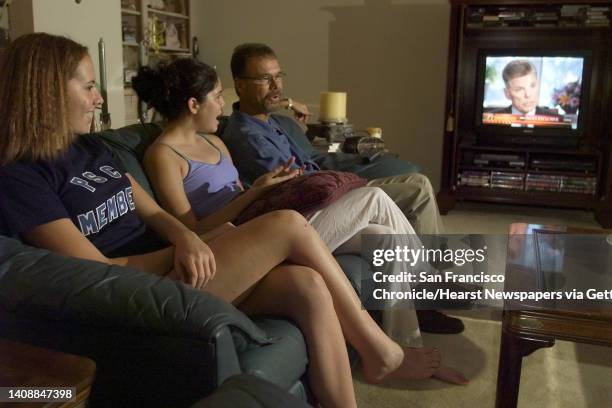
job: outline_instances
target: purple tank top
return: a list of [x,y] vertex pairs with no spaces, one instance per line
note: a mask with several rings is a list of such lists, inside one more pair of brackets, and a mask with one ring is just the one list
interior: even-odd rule
[[213,164],[192,160],[169,145],[164,144],[188,162],[189,170],[183,181],[185,193],[197,219],[203,218],[228,204],[237,195],[242,192],[238,184],[238,173],[235,166],[223,154],[216,146],[206,139],[220,154],[220,159],[218,163]]

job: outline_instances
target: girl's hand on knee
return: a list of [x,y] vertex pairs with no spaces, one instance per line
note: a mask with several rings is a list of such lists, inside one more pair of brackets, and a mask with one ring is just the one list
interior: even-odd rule
[[175,244],[174,263],[174,267],[175,271],[179,271],[182,277],[182,281],[196,288],[201,288],[205,286],[209,280],[214,278],[216,267],[214,255],[210,248],[202,241],[198,235],[192,232],[188,232]]

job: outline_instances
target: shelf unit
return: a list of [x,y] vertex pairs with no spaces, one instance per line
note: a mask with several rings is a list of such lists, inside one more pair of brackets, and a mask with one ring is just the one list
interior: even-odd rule
[[189,20],[189,16],[187,15],[175,12],[166,11],[153,8],[149,8],[149,13],[151,14],[155,14],[161,16],[174,18],[186,20]]
[[469,1],[464,10],[464,26],[467,31],[475,29],[488,29],[503,28],[508,30],[539,29],[606,29],[610,27],[609,5],[604,1],[567,1],[561,2],[551,1],[544,3],[536,4],[525,1],[507,1],[496,4],[492,2]]
[[[533,204],[533,193],[536,192],[545,198],[544,204],[562,199],[566,193],[572,193],[584,206],[595,197],[601,170],[601,157],[599,153],[578,152],[571,150],[559,150],[531,148],[505,148],[468,145],[460,146],[457,163],[455,189],[466,197],[471,197],[487,201],[498,201],[501,190],[505,202],[509,196],[517,203]],[[575,199],[568,202],[563,200],[556,206],[571,207],[575,205]]]
[[[442,180],[437,202],[443,214],[451,210],[457,200],[466,200],[593,210],[597,220],[605,227],[612,227],[612,118],[609,113],[612,109],[612,30],[611,25],[612,0],[450,0],[451,9]],[[548,49],[593,49],[594,68],[591,84],[584,131],[579,144],[574,147],[525,145],[484,145],[478,141],[475,120],[477,55],[480,49],[538,47],[532,44],[547,44]],[[498,155],[508,160],[482,160],[483,155],[494,158]],[[510,165],[510,158],[515,158],[514,165]]]
[[[129,87],[131,76],[135,74],[140,63],[148,64],[164,59],[191,56],[191,16],[189,6],[189,0],[121,0],[121,9],[124,69],[124,86]],[[146,43],[144,53],[139,49],[141,43]]]
[[[161,60],[191,56],[191,15],[189,5],[189,0],[121,0],[121,10],[124,71],[124,88],[125,124],[138,123],[138,99],[135,93],[131,88],[131,77],[136,74],[140,64],[154,64]],[[155,42],[153,38],[153,32],[159,33]],[[168,44],[171,40],[174,44]]]
[[141,14],[141,12],[137,10],[133,9],[126,8],[122,8],[121,11],[122,14],[125,15],[140,16]]

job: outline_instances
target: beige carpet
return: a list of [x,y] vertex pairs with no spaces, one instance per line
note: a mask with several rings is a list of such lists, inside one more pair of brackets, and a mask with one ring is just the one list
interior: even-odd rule
[[[409,385],[389,384],[385,387],[368,385],[361,380],[359,373],[355,373],[355,389],[360,407],[384,408],[409,407],[494,407],[500,335],[499,314],[494,312],[460,312],[467,329],[460,335],[425,335],[425,344],[438,346],[442,351],[444,361],[451,367],[460,368],[472,380],[468,386],[452,386],[436,380],[417,382]],[[538,350],[523,360],[519,407],[547,408],[552,407],[612,407],[612,349],[596,346],[559,341],[553,348]],[[460,204],[444,218],[447,233],[477,233],[504,234],[512,222],[523,222],[598,227],[591,213],[579,211],[554,210],[537,208],[474,204]]]

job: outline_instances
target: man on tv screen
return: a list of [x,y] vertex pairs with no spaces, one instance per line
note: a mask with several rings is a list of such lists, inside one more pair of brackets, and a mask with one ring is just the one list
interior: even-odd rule
[[583,57],[563,56],[547,56],[529,57],[507,56],[487,56],[483,77],[484,87],[482,118],[483,125],[537,128],[549,127],[577,129],[577,122],[580,105],[580,94],[583,64]]
[[490,111],[496,113],[505,113],[529,115],[557,115],[558,113],[556,109],[538,106],[540,86],[536,68],[529,60],[513,60],[507,64],[503,70],[502,75],[505,85],[504,94],[507,99],[511,101],[511,105],[503,108]]

